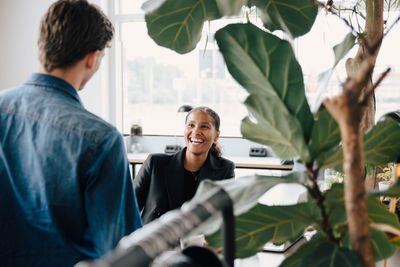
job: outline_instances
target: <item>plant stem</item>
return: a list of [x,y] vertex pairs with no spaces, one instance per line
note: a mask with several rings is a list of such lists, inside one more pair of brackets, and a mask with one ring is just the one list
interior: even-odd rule
[[318,207],[320,208],[322,219],[322,223],[321,227],[323,231],[327,234],[330,240],[337,244],[339,244],[339,240],[334,236],[332,227],[329,223],[329,219],[324,203],[325,198],[321,191],[320,190],[317,181],[319,170],[312,171],[311,166],[307,166],[307,173],[313,185],[311,188],[308,188],[310,195],[316,199]]
[[346,176],[344,186],[344,193],[346,213],[352,250],[358,254],[364,266],[369,267],[375,266],[374,257],[371,240],[371,233],[369,223],[366,189],[365,191],[364,155],[362,138],[363,132],[361,129],[361,119],[365,110],[365,106],[358,101],[362,91],[368,82],[376,60],[371,56],[367,56],[361,63],[356,74],[343,83],[343,94],[329,99],[325,99],[323,103],[328,110],[338,123],[340,130],[342,140],[343,154],[343,169]]

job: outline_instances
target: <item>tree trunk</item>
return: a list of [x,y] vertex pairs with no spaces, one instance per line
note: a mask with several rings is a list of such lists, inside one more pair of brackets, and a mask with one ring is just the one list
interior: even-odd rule
[[[365,185],[365,167],[363,146],[362,139],[364,134],[374,123],[375,106],[374,95],[369,96],[365,101],[361,101],[367,88],[371,88],[372,84],[372,74],[373,70],[379,50],[381,38],[383,34],[383,0],[366,0],[366,20],[365,31],[367,32],[366,39],[367,46],[373,50],[361,45],[355,58],[349,59],[346,63],[346,69],[348,76],[347,80],[343,84],[343,94],[333,98],[324,101],[325,106],[336,120],[339,126],[341,134],[343,150],[343,169],[346,177],[344,186],[345,192],[345,205],[351,243],[353,251],[357,253],[360,257],[364,266],[375,266],[368,215],[366,188],[359,185]],[[367,183],[371,189],[373,183]]]
[[346,213],[348,221],[349,233],[352,246],[352,250],[358,254],[363,262],[363,266],[375,266],[373,250],[371,240],[371,234],[369,226],[367,201],[367,197],[365,187],[361,186],[364,182],[364,158],[362,138],[360,131],[360,122],[364,108],[360,105],[354,104],[354,96],[345,91],[342,95],[329,99],[324,100],[324,104],[331,114],[338,122],[341,134],[343,150],[343,169],[346,176],[344,180]]
[[[380,41],[383,34],[383,0],[366,0],[366,19],[365,32],[367,33],[366,40],[369,47],[373,47]],[[373,93],[367,100],[367,105],[361,119],[360,129],[360,133],[365,133],[375,122],[375,97]],[[365,46],[360,46],[355,58],[351,58],[346,61],[346,70],[348,77],[355,77],[357,74],[358,66],[366,56],[367,52]],[[375,187],[373,175],[366,175],[365,186],[367,190],[371,190]],[[380,49],[380,43],[371,56],[374,66]],[[372,77],[370,77],[367,86],[372,87]],[[365,92],[365,88],[363,88],[363,92]]]

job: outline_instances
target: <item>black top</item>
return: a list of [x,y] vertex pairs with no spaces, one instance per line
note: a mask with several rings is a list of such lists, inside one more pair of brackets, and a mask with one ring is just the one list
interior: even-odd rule
[[185,201],[187,201],[193,198],[194,195],[198,186],[198,178],[200,174],[200,171],[194,172],[189,171],[185,169],[184,170],[184,181],[183,179],[184,185],[184,193],[185,191],[184,197]]
[[[234,177],[234,170],[235,166],[233,162],[224,158],[215,156],[209,153],[207,158],[202,167],[195,185],[191,184],[189,179],[185,178],[184,165],[184,157],[187,149],[185,148],[173,155],[167,154],[150,154],[143,164],[133,181],[140,210],[142,211],[142,219],[145,224],[159,217],[163,214],[169,211],[180,207],[184,202],[192,197],[200,182],[205,179],[218,180],[230,179]],[[190,192],[186,192],[189,187]],[[186,179],[189,183],[185,183]]]

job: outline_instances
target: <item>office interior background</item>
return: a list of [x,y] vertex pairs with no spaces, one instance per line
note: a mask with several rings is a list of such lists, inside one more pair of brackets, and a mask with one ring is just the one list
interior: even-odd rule
[[[221,118],[221,137],[240,137],[240,122],[248,114],[243,103],[247,93],[229,74],[213,38],[213,33],[230,21],[246,22],[246,16],[208,22],[203,29],[202,39],[194,51],[188,54],[180,55],[166,48],[157,46],[147,34],[141,0],[92,0],[91,2],[98,4],[111,19],[115,27],[115,35],[112,46],[107,52],[100,69],[79,94],[86,108],[113,124],[124,134],[129,134],[130,126],[135,123],[141,124],[144,135],[182,136],[184,115],[177,112],[178,107],[185,104],[194,106],[203,105],[209,106],[217,111]],[[39,64],[37,57],[37,38],[40,19],[53,0],[1,0],[0,5],[0,32],[1,36],[0,51],[0,90],[22,84],[29,74],[38,70]],[[306,93],[311,108],[315,112],[324,97],[331,96],[340,93],[340,84],[345,77],[344,60],[337,66],[326,90],[321,90],[318,80],[318,75],[332,66],[334,61],[333,46],[341,42],[348,32],[343,22],[321,10],[311,32],[295,41],[293,47],[303,70]],[[389,66],[392,70],[388,76],[376,91],[377,110],[376,121],[385,113],[397,109],[400,102],[400,77],[400,55],[394,52],[400,40],[400,27],[393,28],[383,43],[374,74],[378,75]],[[388,26],[397,18],[395,12],[385,13]],[[252,13],[250,18],[253,23],[262,23]],[[353,55],[358,47],[354,47],[347,56]]]
[[[181,105],[206,105],[217,111],[221,118],[221,137],[240,140],[240,122],[248,114],[243,103],[248,93],[229,75],[212,34],[230,21],[246,22],[246,15],[207,23],[203,30],[202,38],[195,50],[188,54],[182,55],[157,45],[147,34],[141,0],[90,0],[90,2],[98,4],[114,23],[115,31],[112,47],[107,50],[100,69],[79,94],[86,108],[115,126],[125,135],[129,135],[131,125],[135,123],[142,126],[143,134],[159,138],[159,144],[165,145],[165,137],[171,137],[183,143],[184,114],[176,112]],[[54,0],[0,0],[0,90],[16,86],[24,82],[29,74],[38,70],[37,43],[38,29],[41,17]],[[348,32],[343,22],[328,14],[321,9],[311,32],[292,43],[294,49],[303,70],[306,95],[312,111],[316,111],[324,97],[333,96],[340,93],[340,84],[345,78],[344,61],[340,62],[329,82],[326,90],[322,90],[318,81],[318,75],[327,70],[333,65],[334,59],[333,46],[341,42]],[[376,77],[388,67],[392,70],[376,91],[376,121],[387,112],[399,110],[400,96],[400,55],[397,50],[400,39],[400,23],[391,29],[391,33],[386,36],[380,51],[374,73]],[[235,141],[225,147],[225,151],[232,155],[234,151],[242,150],[240,155],[248,155],[247,143]],[[398,12],[385,12],[386,25],[391,25],[398,16]],[[265,204],[276,204],[278,200],[272,201],[265,196]],[[252,14],[251,21],[256,24],[261,22]],[[348,53],[349,58],[356,53],[357,46]],[[297,201],[296,195],[289,201]],[[275,196],[283,193],[276,190]],[[149,150],[144,152],[158,152]]]

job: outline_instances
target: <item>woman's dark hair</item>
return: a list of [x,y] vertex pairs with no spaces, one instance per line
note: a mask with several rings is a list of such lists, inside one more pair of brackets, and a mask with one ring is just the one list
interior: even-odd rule
[[[185,125],[187,122],[187,118],[188,120],[189,115],[196,111],[202,111],[208,113],[212,118],[214,122],[214,126],[217,131],[219,131],[220,127],[220,118],[218,114],[215,111],[208,107],[202,106],[198,106],[200,107],[196,107],[190,110],[186,116],[185,121]],[[221,157],[222,155],[222,150],[220,146],[217,142],[214,142],[211,147],[209,152],[218,157]]]
[[48,72],[58,68],[65,69],[72,66],[88,54],[95,51],[104,49],[112,39],[114,33],[114,29],[111,22],[97,6],[89,3],[85,0],[59,0],[50,6],[48,10],[42,18],[40,25],[38,42],[39,54],[39,59],[44,69]]

